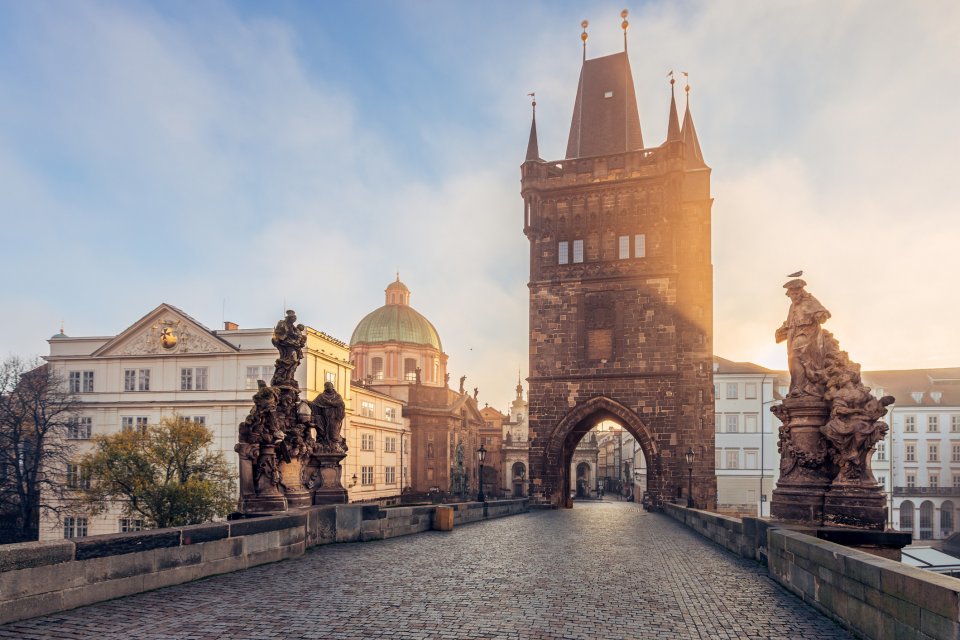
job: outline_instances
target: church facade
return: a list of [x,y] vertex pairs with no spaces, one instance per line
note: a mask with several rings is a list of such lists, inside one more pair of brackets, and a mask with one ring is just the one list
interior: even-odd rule
[[716,501],[713,430],[711,209],[710,168],[704,163],[688,102],[681,126],[672,84],[667,139],[659,146],[644,146],[627,48],[623,52],[583,61],[564,160],[540,159],[535,114],[522,172],[523,230],[530,243],[529,367],[530,490],[533,501],[562,507],[575,486],[570,470],[575,448],[584,435],[604,419],[614,420],[638,439],[648,470],[648,496],[653,504],[686,495],[688,480],[687,452],[693,453],[693,494],[697,507],[712,507]]

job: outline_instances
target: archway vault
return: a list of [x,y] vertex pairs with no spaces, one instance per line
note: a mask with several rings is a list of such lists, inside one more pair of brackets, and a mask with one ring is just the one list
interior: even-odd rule
[[662,496],[662,481],[660,449],[652,430],[648,426],[636,413],[617,401],[606,396],[595,396],[575,406],[563,416],[545,443],[546,459],[558,461],[557,470],[562,476],[558,478],[562,496],[568,495],[572,484],[570,475],[570,465],[576,445],[591,429],[604,420],[609,420],[617,423],[635,438],[641,449],[647,463],[647,492],[658,504]]

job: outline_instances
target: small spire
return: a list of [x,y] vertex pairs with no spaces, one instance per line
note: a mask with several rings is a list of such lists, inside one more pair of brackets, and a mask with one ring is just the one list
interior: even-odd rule
[[65,325],[64,320],[61,320],[60,331],[61,334],[65,334]]
[[668,124],[667,142],[677,141],[681,140],[681,132],[675,98],[674,86],[675,80],[672,69],[668,74],[670,84],[671,100]]
[[622,19],[621,27],[623,31],[624,45],[624,52],[627,52],[627,32],[629,25],[627,18],[629,13],[626,8],[622,10],[620,15]]
[[686,148],[685,159],[685,167],[689,169],[708,167],[704,160],[690,109],[690,89],[688,73],[683,71],[686,81],[685,87],[686,99],[686,106],[681,135],[683,141]]
[[584,19],[581,23],[582,30],[581,38],[583,45],[583,61],[586,62],[586,47],[588,38],[588,34],[586,30],[589,25],[588,20]]
[[532,99],[532,121],[525,161],[540,160],[538,145],[538,139],[536,127],[536,106],[535,91],[528,94]]

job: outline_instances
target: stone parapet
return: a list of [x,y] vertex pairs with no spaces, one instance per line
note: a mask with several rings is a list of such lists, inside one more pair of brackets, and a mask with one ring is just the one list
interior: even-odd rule
[[[85,537],[68,540],[0,545],[0,624],[21,620],[268,563],[302,556],[307,548],[331,543],[379,540],[431,530],[436,506],[381,508],[377,505],[341,504],[300,509],[273,516],[264,516],[184,527]],[[476,503],[445,505],[454,510],[454,522],[460,524],[516,514],[529,510],[525,499]]]

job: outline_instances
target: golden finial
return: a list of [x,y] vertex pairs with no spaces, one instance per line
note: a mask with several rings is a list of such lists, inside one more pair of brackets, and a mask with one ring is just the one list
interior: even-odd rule
[[588,37],[588,34],[586,30],[589,25],[589,21],[585,19],[580,23],[583,30],[581,35],[581,39],[583,44],[583,60],[585,63],[586,57],[586,45]]
[[627,18],[628,14],[629,13],[627,9],[623,9],[620,15],[622,19],[621,27],[623,31],[624,43],[624,51],[627,52],[627,32],[629,25]]
[[673,70],[670,70],[667,75],[668,78],[670,78],[669,83],[670,81],[671,86],[675,84],[674,74]]
[[60,333],[65,335],[65,330],[64,332],[65,327],[64,320],[61,320],[60,331]]
[[535,108],[537,104],[535,97],[535,92],[532,92],[527,94],[528,96],[532,98],[532,106],[535,112]]
[[685,78],[685,91],[688,95],[690,91],[689,76],[688,72],[681,72],[682,74]]

